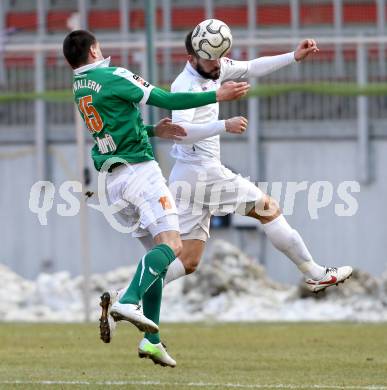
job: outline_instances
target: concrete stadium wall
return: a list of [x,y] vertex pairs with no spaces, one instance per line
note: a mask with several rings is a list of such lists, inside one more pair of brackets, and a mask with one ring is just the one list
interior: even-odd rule
[[[48,213],[48,226],[40,226],[36,215],[29,210],[29,195],[31,186],[37,179],[35,175],[35,154],[32,145],[0,145],[0,177],[3,187],[0,193],[0,219],[2,223],[2,236],[0,248],[0,261],[25,277],[33,278],[41,271],[51,272],[68,269],[74,275],[81,273],[79,230],[79,217],[61,217],[56,214],[56,205],[63,202],[57,194],[60,184],[66,180],[76,180],[76,149],[73,143],[53,143],[49,149],[51,180],[57,188],[53,209]],[[387,177],[385,170],[387,163],[387,137],[378,137],[371,140],[372,179],[369,185],[361,185],[361,192],[353,195],[358,200],[359,208],[354,217],[338,217],[334,211],[334,204],[342,202],[335,194],[333,198],[333,203],[319,211],[319,219],[311,219],[307,206],[307,193],[303,192],[296,195],[294,214],[287,217],[292,226],[301,233],[315,258],[322,264],[331,265],[351,264],[376,276],[384,271],[387,264],[387,209],[385,205],[387,197]],[[357,147],[355,139],[312,139],[263,137],[260,152],[262,162],[261,181],[276,182],[297,181],[330,181],[336,191],[338,184],[342,181],[358,180],[357,163]],[[120,266],[137,262],[143,252],[141,245],[135,240],[112,229],[99,212],[90,209],[88,213],[89,219],[90,247],[93,272],[103,272]],[[270,243],[265,241],[261,231],[241,231],[230,229],[213,231],[207,251],[211,251],[211,240],[218,238],[223,238],[240,246],[250,255],[266,265],[269,275],[279,281],[292,283],[300,279],[297,270],[283,255],[274,250]],[[238,141],[227,136],[222,144],[223,162],[248,177],[248,165],[246,140]],[[172,162],[168,154],[170,145],[161,141],[156,147],[164,172],[169,172]],[[96,188],[96,177],[93,173],[91,189]]]

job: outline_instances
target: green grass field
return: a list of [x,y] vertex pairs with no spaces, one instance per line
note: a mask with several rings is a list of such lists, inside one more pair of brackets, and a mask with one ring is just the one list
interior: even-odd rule
[[103,344],[98,338],[97,324],[4,324],[0,325],[0,389],[21,388],[31,389],[104,388],[146,389],[151,388],[174,389],[269,389],[274,388],[365,389],[372,385],[374,389],[387,389],[387,324],[349,324],[341,323],[321,324],[309,323],[287,324],[162,324],[162,333],[172,356],[176,358],[178,366],[174,369],[155,366],[151,361],[137,358],[136,350],[141,334],[128,324],[121,324],[111,344]]

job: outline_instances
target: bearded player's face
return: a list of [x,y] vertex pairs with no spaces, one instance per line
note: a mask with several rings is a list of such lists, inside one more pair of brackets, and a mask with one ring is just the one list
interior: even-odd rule
[[191,63],[195,70],[204,78],[213,80],[217,80],[220,76],[220,59],[212,60],[208,60],[193,56],[192,57]]

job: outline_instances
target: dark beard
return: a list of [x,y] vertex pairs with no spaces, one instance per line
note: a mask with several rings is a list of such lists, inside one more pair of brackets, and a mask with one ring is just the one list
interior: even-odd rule
[[205,72],[198,62],[196,65],[196,70],[203,78],[208,79],[214,80],[218,80],[220,76],[220,69],[216,70],[218,71],[209,72]]

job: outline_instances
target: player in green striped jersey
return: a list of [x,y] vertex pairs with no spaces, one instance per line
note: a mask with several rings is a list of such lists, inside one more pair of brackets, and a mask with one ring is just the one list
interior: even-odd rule
[[[137,75],[124,68],[110,66],[110,58],[104,59],[99,44],[93,34],[84,30],[76,30],[67,35],[63,44],[63,54],[74,71],[73,89],[75,102],[84,121],[95,142],[92,152],[92,156],[96,169],[100,171],[108,171],[107,188],[110,199],[115,205],[126,201],[126,207],[120,212],[129,225],[136,225],[135,237],[143,237],[149,232],[152,236],[156,246],[144,255],[131,282],[122,297],[111,305],[110,297],[102,297],[103,313],[101,319],[101,327],[108,329],[108,308],[114,320],[127,320],[146,333],[141,345],[140,357],[145,356],[162,365],[175,366],[176,362],[169,356],[159,338],[158,328],[163,279],[169,265],[179,254],[182,248],[179,232],[178,218],[174,200],[155,161],[149,137],[153,136],[154,126],[144,126],[138,104],[147,104],[172,110],[187,109],[241,97],[247,93],[248,84],[231,82],[225,84],[215,92],[185,93],[171,93],[155,87]],[[139,305],[141,300],[143,304],[144,313]]]

